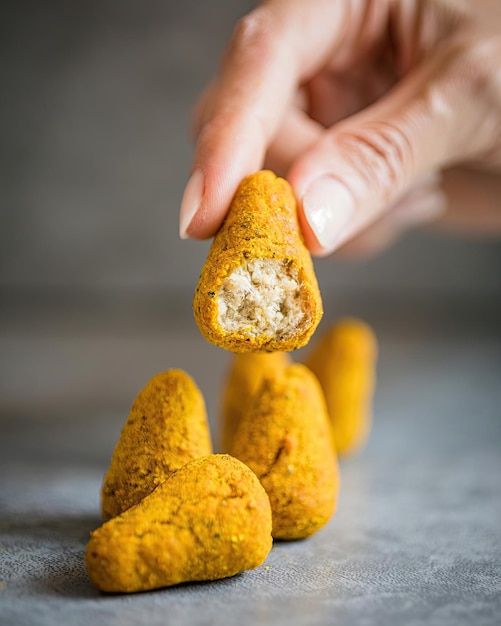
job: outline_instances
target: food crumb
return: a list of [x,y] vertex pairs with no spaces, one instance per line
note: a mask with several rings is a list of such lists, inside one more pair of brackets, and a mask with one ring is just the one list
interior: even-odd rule
[[270,568],[267,564],[265,567],[265,570],[267,570],[267,572]]

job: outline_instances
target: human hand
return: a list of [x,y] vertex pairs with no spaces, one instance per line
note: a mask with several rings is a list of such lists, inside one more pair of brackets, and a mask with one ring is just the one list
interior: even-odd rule
[[[462,0],[342,0],[268,0],[239,22],[222,64],[220,74],[201,98],[195,114],[196,148],[191,176],[183,198],[180,220],[181,237],[207,238],[217,233],[241,178],[265,166],[288,178],[298,199],[300,221],[308,248],[315,254],[325,255],[340,248],[365,251],[380,247],[407,226],[433,220],[442,214],[447,203],[462,210],[448,212],[454,224],[465,223],[468,229],[501,233],[501,4],[496,0],[482,0],[472,3]],[[458,165],[469,170],[460,174]]]

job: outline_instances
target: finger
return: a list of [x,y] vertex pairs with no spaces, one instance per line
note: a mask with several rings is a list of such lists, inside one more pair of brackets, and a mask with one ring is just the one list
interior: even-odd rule
[[313,120],[302,110],[293,105],[285,114],[283,121],[277,134],[270,145],[265,158],[265,167],[271,169],[279,175],[285,177],[291,165],[301,154],[315,143],[321,136],[325,128]]
[[438,223],[438,227],[475,236],[497,238],[501,237],[501,171],[493,172],[469,169],[464,168],[454,168],[444,173],[443,178],[443,185],[444,191],[447,195],[449,209]]
[[477,78],[486,74],[481,55],[475,56],[468,46],[452,46],[441,50],[402,80],[396,88],[374,105],[326,131],[318,142],[292,165],[288,177],[301,203],[300,217],[307,244],[314,253],[324,255],[333,251],[369,225],[394,203],[417,177],[428,171],[437,169],[459,160],[473,158],[489,150],[493,141],[493,123],[496,116],[491,98],[478,98]]
[[297,87],[313,69],[324,62],[325,57],[342,38],[348,3],[340,3],[329,0],[274,0],[260,6],[240,22],[235,31],[233,39],[224,61],[215,94],[211,97],[210,108],[199,115],[205,120],[198,135],[192,177],[188,183],[181,206],[180,231],[182,237],[204,238],[214,234],[223,219],[238,184],[243,177],[261,167],[269,144],[279,128],[284,113],[292,100]]
[[328,127],[358,112],[371,104],[384,95],[395,83],[396,77],[378,57],[370,63],[366,62],[363,66],[355,67],[343,73],[323,72],[313,78],[308,84],[308,88],[310,96],[310,106],[308,112],[313,119]]
[[214,80],[207,85],[198,98],[193,109],[191,119],[191,128],[190,126],[191,133],[194,139],[198,136],[202,127],[207,120],[213,108],[213,104],[217,91],[217,81]]
[[447,195],[437,188],[425,187],[418,187],[407,194],[393,207],[375,222],[359,233],[336,250],[336,256],[362,258],[375,255],[387,248],[403,234],[407,231],[433,224],[443,216],[446,211],[447,203]]
[[371,77],[365,81],[343,78],[324,72],[317,75],[297,93],[294,104],[284,113],[283,120],[275,137],[268,148],[265,160],[265,166],[280,175],[285,176],[293,161],[319,140],[324,129],[346,117],[357,112],[389,88],[389,79],[375,68],[370,72]]

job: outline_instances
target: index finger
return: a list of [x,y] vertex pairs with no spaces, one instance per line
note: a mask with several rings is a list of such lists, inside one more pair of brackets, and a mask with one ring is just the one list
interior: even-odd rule
[[223,220],[236,189],[243,177],[261,168],[267,149],[275,134],[298,85],[322,63],[334,44],[341,36],[349,3],[326,0],[270,0],[243,18],[236,27],[232,40],[223,60],[221,71],[211,98],[201,116],[203,120],[198,136],[191,177],[187,185],[181,206],[180,227],[181,237],[207,238],[215,234]]

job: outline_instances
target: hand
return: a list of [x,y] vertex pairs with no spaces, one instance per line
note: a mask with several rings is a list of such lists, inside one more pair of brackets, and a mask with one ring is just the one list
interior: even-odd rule
[[342,247],[360,251],[379,248],[403,228],[438,218],[450,204],[446,218],[466,225],[467,229],[501,234],[501,7],[499,0],[401,0],[267,0],[238,23],[222,64],[220,74],[201,98],[195,114],[196,149],[191,177],[187,185],[181,208],[180,227],[181,237],[207,238],[217,233],[241,178],[265,166],[288,178],[298,199],[300,221],[308,248],[321,256]]

